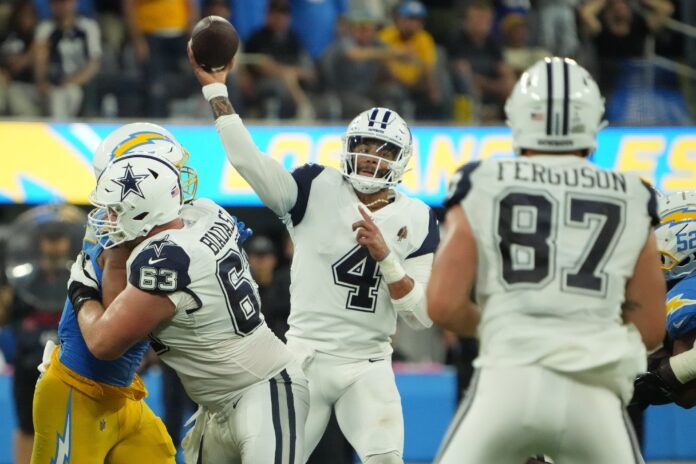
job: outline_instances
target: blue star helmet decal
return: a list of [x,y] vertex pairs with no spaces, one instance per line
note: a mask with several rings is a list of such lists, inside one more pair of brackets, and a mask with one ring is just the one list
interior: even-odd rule
[[139,185],[149,174],[134,174],[130,163],[128,163],[125,168],[124,176],[119,178],[113,179],[113,181],[121,187],[121,201],[123,201],[129,193],[133,193],[142,198],[145,197],[140,189]]

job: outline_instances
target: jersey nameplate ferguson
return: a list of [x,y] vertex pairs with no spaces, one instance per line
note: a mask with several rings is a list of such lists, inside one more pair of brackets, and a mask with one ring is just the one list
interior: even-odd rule
[[620,173],[595,169],[585,166],[548,166],[538,163],[508,160],[498,163],[498,171],[497,180],[504,182],[514,181],[548,185],[563,185],[567,187],[577,187],[585,189],[593,189],[608,190],[625,193],[627,188],[625,176]]

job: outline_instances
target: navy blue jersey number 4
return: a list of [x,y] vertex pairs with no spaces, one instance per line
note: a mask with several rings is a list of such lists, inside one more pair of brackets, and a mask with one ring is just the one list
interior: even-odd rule
[[346,309],[364,312],[375,312],[378,290],[381,279],[377,263],[369,254],[368,249],[358,245],[332,265],[334,282],[338,285],[349,289],[346,305]]

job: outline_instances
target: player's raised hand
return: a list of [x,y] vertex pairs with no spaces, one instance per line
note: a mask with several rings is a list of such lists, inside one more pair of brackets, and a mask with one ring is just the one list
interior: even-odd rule
[[352,225],[352,230],[356,232],[356,241],[362,246],[366,247],[374,260],[381,261],[389,254],[389,249],[383,237],[379,228],[374,222],[366,208],[361,203],[358,207],[358,209],[363,219],[357,222]]
[[187,48],[188,57],[194,73],[199,82],[202,86],[215,83],[220,83],[225,84],[229,71],[233,68],[234,59],[231,59],[227,66],[220,71],[210,72],[205,71],[195,60],[191,46],[191,42],[189,41]]

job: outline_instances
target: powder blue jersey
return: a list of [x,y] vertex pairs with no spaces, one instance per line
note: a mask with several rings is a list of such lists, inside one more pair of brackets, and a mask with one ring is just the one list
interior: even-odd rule
[[[91,380],[117,386],[125,387],[130,385],[146,351],[149,345],[149,341],[143,341],[133,346],[122,356],[116,360],[106,361],[95,358],[89,350],[81,333],[71,302],[67,298],[66,300],[58,330],[58,334],[60,341],[60,351],[59,358],[62,363],[76,373]],[[102,270],[98,264],[97,259],[103,250],[94,237],[92,231],[88,229],[83,244],[83,250],[93,263],[100,285],[102,278]]]

